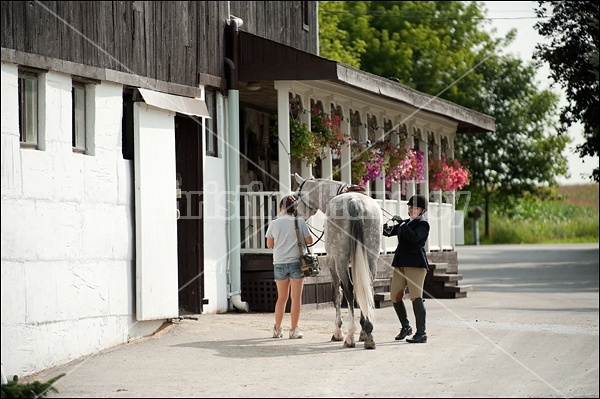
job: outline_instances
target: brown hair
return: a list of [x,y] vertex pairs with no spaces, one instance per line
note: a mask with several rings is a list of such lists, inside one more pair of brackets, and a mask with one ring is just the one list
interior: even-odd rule
[[295,213],[296,209],[296,200],[293,196],[289,195],[284,197],[283,197],[279,204],[280,208],[284,208],[287,214],[293,215]]

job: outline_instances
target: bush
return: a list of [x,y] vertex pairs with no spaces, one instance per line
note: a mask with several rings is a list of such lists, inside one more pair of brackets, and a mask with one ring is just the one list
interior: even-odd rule
[[45,397],[49,391],[59,392],[53,385],[57,381],[65,375],[64,373],[55,377],[44,383],[37,381],[30,383],[20,383],[17,381],[11,381],[6,384],[1,386],[1,398],[32,398]]

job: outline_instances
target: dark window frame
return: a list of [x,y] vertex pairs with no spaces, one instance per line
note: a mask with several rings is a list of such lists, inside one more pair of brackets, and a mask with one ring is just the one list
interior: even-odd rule
[[304,30],[309,31],[310,29],[309,8],[309,1],[303,1],[301,2],[302,14],[302,26]]
[[[84,82],[73,81],[71,95],[72,93],[72,142],[73,152],[85,154],[87,151],[87,136],[88,132],[87,125],[87,86]],[[79,134],[77,120],[78,115],[83,119],[82,130],[83,128],[82,144],[78,142]],[[78,109],[76,99],[76,90],[80,90],[83,97],[83,109]]]
[[205,127],[206,155],[212,157],[219,158],[219,154],[220,148],[219,141],[221,137],[219,133],[219,129],[217,115],[217,104],[218,96],[216,90],[206,89],[205,92],[205,101],[210,117],[211,118],[203,118],[203,122]]
[[[39,125],[40,121],[39,108],[39,72],[19,68],[18,73],[18,107],[19,127],[20,145],[24,148],[31,148],[38,149],[40,142],[40,129]],[[26,89],[27,81],[34,82],[33,93],[31,93]],[[28,140],[29,133],[28,131],[31,127],[34,131],[32,140]],[[34,109],[30,112],[26,111],[28,102]],[[29,120],[33,117],[33,121]]]
[[121,146],[123,159],[128,160],[134,160],[134,102],[139,101],[137,97],[139,94],[135,88],[128,87],[124,87],[122,95],[123,100],[122,105],[123,109],[122,118],[122,139]]

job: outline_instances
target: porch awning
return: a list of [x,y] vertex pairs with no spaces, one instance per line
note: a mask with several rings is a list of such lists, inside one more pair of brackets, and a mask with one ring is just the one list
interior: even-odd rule
[[138,88],[138,90],[147,104],[158,108],[165,109],[188,115],[198,116],[206,118],[210,118],[210,115],[204,101],[196,98],[192,98],[163,93],[142,88]]
[[[406,104],[425,112],[431,113],[457,122],[457,133],[475,133],[496,130],[494,118],[451,102],[415,90],[391,80],[356,69],[347,65],[296,49],[241,30],[239,34],[240,48],[240,56],[238,74],[239,80],[249,82],[271,82],[279,80],[295,81],[309,81],[325,90],[338,93],[344,93],[346,97],[352,98],[359,92],[401,104]],[[276,90],[262,90],[262,94],[252,93],[247,100],[251,101],[255,99],[263,102],[267,99],[276,104]]]

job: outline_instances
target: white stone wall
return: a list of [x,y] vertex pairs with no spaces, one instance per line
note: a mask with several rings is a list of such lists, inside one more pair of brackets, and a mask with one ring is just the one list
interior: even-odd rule
[[205,172],[204,196],[205,200],[204,205],[204,285],[205,289],[204,298],[208,299],[208,304],[203,305],[203,312],[208,313],[223,313],[228,311],[227,271],[228,259],[228,239],[226,217],[227,211],[226,207],[228,199],[225,195],[226,191],[223,158],[217,158],[207,157],[205,163],[205,171],[212,170],[209,180]]
[[2,63],[1,76],[1,207],[1,345],[2,361],[7,374],[27,375],[154,332],[162,321],[140,323],[135,321],[135,284],[132,163],[123,159],[121,148],[122,86],[106,82],[89,88],[93,99],[88,105],[92,110],[91,150],[86,155],[73,152],[71,142],[71,76],[51,71],[40,75],[40,149],[21,149],[19,144],[18,117],[18,70],[16,65]]

